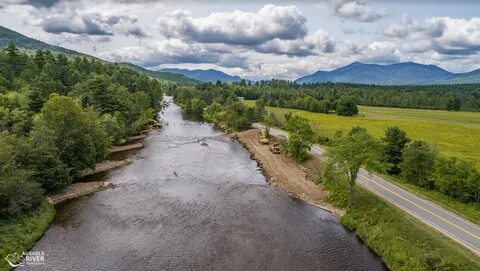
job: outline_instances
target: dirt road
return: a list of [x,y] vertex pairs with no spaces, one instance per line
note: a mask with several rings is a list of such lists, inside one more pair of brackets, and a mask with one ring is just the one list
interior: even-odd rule
[[[331,212],[338,216],[343,215],[343,211],[336,208],[324,201],[325,193],[319,186],[312,182],[314,178],[318,175],[321,163],[318,159],[313,159],[304,164],[300,165],[290,157],[282,154],[274,154],[270,152],[269,145],[264,145],[259,142],[260,135],[260,130],[256,129],[253,129],[242,132],[236,134],[240,143],[246,147],[248,151],[252,154],[252,158],[258,162],[264,174],[272,185],[276,186],[286,191],[295,197],[321,208]],[[272,136],[271,141],[275,140]]]

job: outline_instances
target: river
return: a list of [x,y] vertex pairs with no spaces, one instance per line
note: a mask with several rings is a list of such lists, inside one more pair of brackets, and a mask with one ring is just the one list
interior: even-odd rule
[[184,117],[179,107],[173,104],[160,116],[168,124],[145,139],[146,148],[129,154],[134,161],[131,165],[113,171],[102,177],[116,184],[115,188],[99,192],[91,196],[79,198],[57,206],[57,214],[50,228],[32,250],[45,252],[45,265],[33,266],[32,270],[369,270],[385,270],[381,260],[344,227],[329,213],[293,198],[283,191],[268,184],[254,161],[249,158],[249,154],[241,145],[227,137],[207,123],[192,121]]

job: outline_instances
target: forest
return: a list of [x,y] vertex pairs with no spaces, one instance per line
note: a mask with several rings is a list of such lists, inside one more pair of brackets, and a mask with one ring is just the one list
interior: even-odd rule
[[164,86],[158,80],[150,78],[131,69],[91,58],[53,53],[47,50],[41,50],[31,53],[22,53],[12,44],[0,51],[0,216],[5,217],[14,217],[39,205],[45,194],[61,190],[71,183],[78,172],[87,168],[91,168],[98,162],[104,159],[110,147],[121,139],[142,129],[152,121],[162,98]]
[[300,85],[293,82],[273,79],[269,81],[249,82],[243,81],[230,84],[224,84],[217,82],[217,88],[233,90],[236,95],[249,100],[263,99],[269,106],[297,109],[315,112],[329,113],[336,111],[338,102],[341,97],[354,97],[354,101],[360,105],[388,107],[464,111],[480,111],[480,84],[446,85],[392,86],[367,85],[344,83],[329,83],[307,84]]

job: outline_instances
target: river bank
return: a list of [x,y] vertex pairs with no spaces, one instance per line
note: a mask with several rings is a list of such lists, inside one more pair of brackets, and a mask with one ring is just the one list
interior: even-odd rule
[[[345,211],[332,205],[326,201],[326,192],[319,186],[314,183],[317,178],[321,168],[321,161],[313,158],[304,164],[300,165],[290,157],[279,154],[273,154],[269,149],[269,145],[264,145],[259,142],[260,134],[260,130],[256,129],[251,129],[246,131],[236,133],[234,137],[244,146],[251,155],[251,158],[256,161],[258,165],[261,169],[264,175],[271,184],[282,189],[291,195],[315,206],[330,212],[339,217],[343,216]],[[271,136],[271,141],[276,141],[275,137]]]
[[94,168],[81,171],[78,175],[79,179],[80,178],[107,171],[110,170],[127,165],[131,164],[133,161],[130,159],[123,159],[121,160],[105,160],[101,162],[96,164]]
[[[88,195],[110,188],[115,187],[112,183],[104,181],[88,181],[74,183],[57,193],[47,196],[43,203],[30,212],[8,221],[0,221],[0,257],[3,261],[0,261],[0,271],[12,269],[8,262],[3,260],[11,251],[25,252],[31,249],[47,230],[57,214],[54,205],[72,199]],[[96,164],[93,169],[86,169],[79,173],[77,177],[81,178],[104,172],[134,163],[130,158],[118,160],[105,160]],[[113,147],[109,154],[118,153],[139,149],[145,147],[144,143],[134,142],[145,139],[148,135],[144,130],[142,134],[124,139],[125,143],[133,142],[132,144],[117,146]],[[149,131],[156,129],[152,127]]]

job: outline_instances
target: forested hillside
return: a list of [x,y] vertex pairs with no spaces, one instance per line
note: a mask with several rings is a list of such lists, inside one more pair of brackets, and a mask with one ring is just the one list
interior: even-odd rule
[[148,70],[130,63],[120,63],[118,64],[130,68],[134,70],[152,77],[163,80],[189,85],[196,84],[200,83],[201,82],[196,80],[185,76],[185,75],[174,73],[158,71]]
[[4,27],[0,25],[0,48],[4,48],[11,43],[15,44],[17,47],[29,50],[47,49],[56,52],[63,53],[69,55],[74,55],[80,56],[85,55],[76,51],[70,50],[62,47],[51,45],[41,41],[27,37],[17,32]]
[[194,80],[205,82],[215,82],[219,81],[224,82],[238,82],[243,79],[238,76],[233,76],[217,70],[212,69],[204,70],[196,69],[196,70],[168,68],[157,70],[160,72],[183,75]]
[[[74,56],[85,56],[89,58],[94,58],[97,60],[101,60],[92,56],[58,46],[51,45],[46,43],[23,35],[17,32],[4,27],[0,26],[0,49],[5,48],[9,44],[14,44],[19,50],[31,52],[37,50],[50,50],[54,55],[59,53],[64,54],[69,57]],[[119,65],[130,68],[136,71],[155,78],[176,83],[185,84],[195,84],[199,82],[197,81],[186,77],[180,74],[174,73],[151,71],[153,70],[148,70],[130,63],[119,63]]]
[[2,217],[16,216],[27,210],[39,205],[42,194],[57,191],[70,184],[74,176],[81,170],[92,167],[106,156],[108,149],[122,138],[144,128],[154,118],[155,110],[162,96],[163,85],[155,79],[118,65],[83,57],[68,58],[62,54],[54,55],[49,51],[38,50],[33,54],[21,53],[14,45],[9,45],[0,54],[0,213]]

